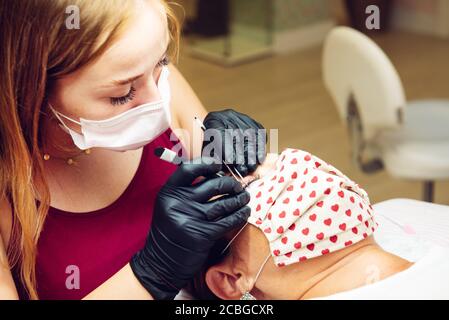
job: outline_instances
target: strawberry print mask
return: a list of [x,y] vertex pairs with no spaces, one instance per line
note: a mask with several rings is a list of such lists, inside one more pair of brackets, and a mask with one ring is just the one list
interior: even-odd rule
[[275,264],[280,267],[330,253],[344,248],[362,240],[374,232],[377,224],[373,218],[373,212],[367,193],[337,169],[315,156],[307,152],[295,149],[285,149],[276,161],[276,168],[258,180],[253,182],[247,189],[251,196],[249,204],[252,212],[247,222],[262,230],[268,241]]

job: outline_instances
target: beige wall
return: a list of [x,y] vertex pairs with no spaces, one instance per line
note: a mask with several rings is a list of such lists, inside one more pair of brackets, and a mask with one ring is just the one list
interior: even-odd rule
[[396,29],[410,31],[418,33],[428,34],[443,37],[449,37],[449,0],[396,0],[393,13],[393,25]]

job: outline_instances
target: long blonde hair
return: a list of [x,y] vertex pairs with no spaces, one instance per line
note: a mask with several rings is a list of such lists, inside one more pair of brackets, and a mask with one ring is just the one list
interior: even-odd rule
[[[44,136],[42,132],[42,118],[45,113],[48,97],[54,81],[73,72],[98,58],[123,32],[133,13],[134,1],[128,0],[16,0],[12,1],[1,1],[0,8],[0,76],[0,199],[6,197],[10,199],[13,213],[13,221],[10,240],[7,250],[8,261],[11,268],[18,270],[20,280],[30,299],[37,299],[35,263],[37,255],[37,243],[49,208],[50,196],[43,169],[42,149]],[[172,10],[164,0],[159,0],[165,8],[171,41],[168,52],[173,60],[177,60],[180,26]],[[66,8],[73,5],[78,6],[80,14],[80,29],[70,29],[66,27]]]

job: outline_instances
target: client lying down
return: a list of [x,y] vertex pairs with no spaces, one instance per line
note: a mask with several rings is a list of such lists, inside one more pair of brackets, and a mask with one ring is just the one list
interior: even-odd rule
[[338,170],[315,156],[301,150],[287,149],[279,155],[270,154],[253,175],[249,186],[251,215],[244,227],[223,239],[213,249],[208,263],[189,286],[188,290],[194,296],[200,299],[218,298],[223,299],[308,299],[326,296],[364,286],[372,282],[387,278],[410,267],[412,263],[385,251],[375,242],[372,236],[377,224],[366,192]]

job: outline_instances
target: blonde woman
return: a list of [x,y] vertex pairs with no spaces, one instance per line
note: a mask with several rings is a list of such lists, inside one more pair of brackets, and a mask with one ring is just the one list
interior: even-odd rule
[[[90,299],[129,298],[170,299],[198,272],[215,240],[231,230],[242,225],[249,213],[249,194],[231,177],[213,178],[191,185],[198,176],[210,176],[221,170],[221,164],[187,163],[178,167],[158,160],[153,154],[156,147],[174,147],[172,129],[180,128],[192,133],[194,115],[204,119],[205,127],[223,133],[225,128],[248,129],[262,127],[251,118],[231,110],[207,113],[186,81],[168,59],[176,59],[179,34],[179,25],[167,4],[159,0],[17,0],[0,2],[0,75],[0,299]],[[67,13],[79,11],[79,27],[70,24]],[[238,166],[244,175],[256,168],[247,160]],[[219,194],[229,194],[214,201],[207,200]],[[255,142],[247,141],[244,150],[250,150]],[[192,150],[191,154],[199,154],[199,150]]]

